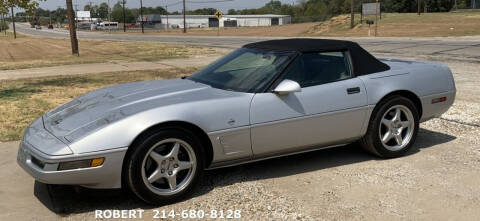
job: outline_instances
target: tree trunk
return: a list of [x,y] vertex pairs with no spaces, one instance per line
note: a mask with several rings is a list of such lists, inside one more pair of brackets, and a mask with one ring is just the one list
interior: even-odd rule
[[16,30],[15,23],[14,14],[13,7],[12,5],[11,10],[12,25],[13,29],[14,37],[15,40],[16,38]]
[[5,14],[0,15],[2,16],[2,22],[5,27],[2,27],[5,29],[3,30],[6,37],[7,33],[7,29],[6,25],[7,25],[5,18]]
[[354,0],[351,0],[351,27],[353,30],[354,26]]
[[72,0],[66,0],[67,11],[67,15],[69,22],[69,27],[71,43],[72,50],[72,54],[75,55],[79,56],[78,42],[76,32],[76,25],[75,18],[72,5]]

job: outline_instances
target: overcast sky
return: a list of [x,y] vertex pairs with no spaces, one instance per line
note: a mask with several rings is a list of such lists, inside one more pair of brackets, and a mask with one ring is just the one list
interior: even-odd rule
[[[202,8],[216,8],[221,10],[225,12],[229,9],[234,8],[234,9],[257,8],[261,7],[271,0],[237,0],[221,2],[217,2],[223,0],[186,0],[187,10]],[[173,5],[183,0],[143,0],[144,7],[153,7],[160,6],[165,7],[165,4],[172,5],[168,7],[168,11],[180,11],[182,4]],[[59,7],[65,8],[66,2],[65,0],[48,0],[40,2],[40,7],[44,9],[55,9]],[[84,6],[90,2],[93,4],[99,4],[103,2],[107,2],[107,0],[72,0],[74,5],[77,4],[80,11]],[[140,0],[126,0],[128,8],[139,8]],[[283,3],[288,4],[293,4],[297,0],[279,0]],[[118,0],[110,0],[110,5],[113,6]]]

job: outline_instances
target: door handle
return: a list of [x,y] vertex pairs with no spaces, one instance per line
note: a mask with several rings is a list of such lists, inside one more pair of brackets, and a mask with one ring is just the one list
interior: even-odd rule
[[347,90],[347,94],[353,94],[360,93],[360,87],[355,87],[353,88],[348,88]]

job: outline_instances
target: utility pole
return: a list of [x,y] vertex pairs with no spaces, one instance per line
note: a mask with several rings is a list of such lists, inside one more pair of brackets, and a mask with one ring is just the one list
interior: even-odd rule
[[111,13],[110,4],[110,0],[108,0],[108,6],[107,10],[109,23],[108,27],[109,33],[111,32],[111,28],[110,23],[111,25],[110,21],[111,23]]
[[140,8],[141,22],[142,33],[144,33],[144,28],[143,13],[143,0],[140,0],[140,4],[141,6]]
[[67,14],[69,22],[70,40],[71,40],[72,54],[75,55],[79,56],[78,42],[76,32],[76,24],[74,20],[75,18],[74,12],[73,11],[72,0],[66,0],[67,12]]
[[125,33],[126,31],[126,22],[125,7],[125,2],[126,4],[125,0],[122,1],[123,5],[123,27]]
[[185,0],[183,0],[183,20],[184,18],[183,22],[184,24],[183,33],[186,33],[186,11]]
[[418,10],[417,14],[420,15],[421,13],[421,0],[417,0],[418,4]]
[[354,27],[354,0],[351,0],[351,29],[355,28]]
[[168,6],[167,4],[165,10],[166,8],[166,19],[167,25],[166,28],[168,32],[169,27],[168,12]]
[[14,15],[13,6],[11,6],[11,12],[12,24],[14,36],[14,39],[16,39],[16,35],[15,20]]

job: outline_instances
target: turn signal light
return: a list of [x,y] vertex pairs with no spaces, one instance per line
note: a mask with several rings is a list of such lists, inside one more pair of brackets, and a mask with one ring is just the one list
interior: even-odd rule
[[445,102],[447,98],[445,97],[442,97],[438,98],[432,99],[432,104],[438,103],[441,102]]
[[90,166],[93,167],[101,166],[103,164],[104,160],[103,156],[102,158],[98,158],[92,159],[91,164]]
[[95,167],[101,166],[104,162],[104,158],[102,157],[100,158],[98,158],[83,160],[74,161],[64,162],[59,163],[58,170],[68,170],[84,168]]

